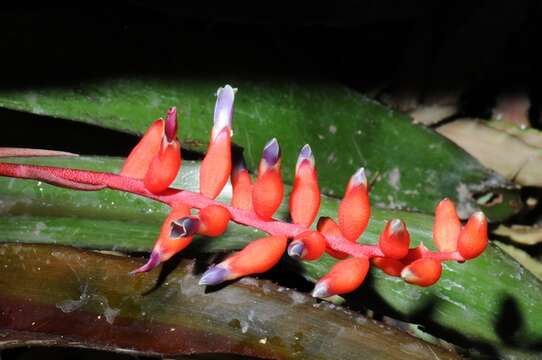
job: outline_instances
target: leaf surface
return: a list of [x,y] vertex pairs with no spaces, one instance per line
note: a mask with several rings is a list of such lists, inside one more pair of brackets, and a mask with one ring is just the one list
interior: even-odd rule
[[[462,264],[445,263],[442,279],[432,287],[422,288],[405,284],[402,280],[383,275],[380,271],[372,269],[368,278],[357,294],[359,303],[387,314],[421,324],[432,333],[465,346],[504,356],[541,356],[535,346],[542,336],[541,305],[542,284],[529,272],[495,246],[490,246],[480,258]],[[105,190],[94,192],[71,191],[32,181],[0,178],[0,232],[4,240],[11,241],[65,244],[80,247],[128,251],[150,251],[162,219],[167,215],[167,208],[136,196]],[[363,242],[376,243],[386,220],[399,217],[406,222],[414,244],[423,241],[428,247],[433,248],[431,238],[433,217],[418,213],[375,209],[367,230],[362,238]],[[188,251],[209,252],[238,248],[259,236],[254,230],[232,223],[224,236],[211,239],[195,239]],[[92,169],[119,170],[121,162],[118,158],[48,158],[23,160],[30,163]],[[174,186],[191,190],[198,189],[198,162],[186,162]],[[318,262],[303,262],[304,275],[310,279],[317,279],[328,271],[335,260],[326,256]],[[320,216],[337,216],[338,199],[323,197]],[[510,317],[520,320],[512,333],[502,329]],[[229,184],[218,199],[227,201],[231,195]],[[284,205],[278,217],[286,217]]]
[[[447,197],[456,200],[461,217],[466,217],[480,206],[492,220],[504,218],[516,212],[520,206],[518,194],[505,179],[486,169],[477,161],[455,145],[429,129],[411,123],[408,118],[381,105],[348,88],[332,83],[301,83],[285,80],[248,80],[236,77],[218,76],[213,81],[182,77],[166,80],[153,77],[137,79],[128,77],[81,83],[76,87],[35,87],[31,89],[5,89],[0,91],[0,106],[7,108],[83,122],[131,133],[142,134],[150,122],[163,115],[169,107],[176,106],[180,115],[179,135],[184,148],[204,152],[208,146],[216,89],[228,83],[239,89],[236,95],[233,142],[243,148],[249,169],[256,170],[264,144],[275,136],[281,143],[283,158],[283,174],[286,182],[292,183],[297,155],[302,146],[307,143],[313,148],[323,193],[340,198],[350,176],[362,165],[367,169],[368,178],[373,180],[371,196],[374,206],[392,209],[407,209],[430,213],[442,198]],[[488,203],[477,202],[480,196],[491,192],[500,201]]]

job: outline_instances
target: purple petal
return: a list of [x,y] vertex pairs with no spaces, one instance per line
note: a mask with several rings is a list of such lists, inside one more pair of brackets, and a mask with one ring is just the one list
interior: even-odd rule
[[219,266],[212,266],[203,274],[199,282],[199,285],[217,285],[225,281],[227,276],[229,272],[228,270]]
[[160,263],[160,256],[158,252],[152,251],[149,259],[147,263],[140,267],[134,270],[129,273],[130,275],[134,275],[138,273],[147,272],[153,269],[159,265]]
[[219,88],[217,92],[217,100],[215,105],[214,116],[214,123],[213,130],[217,135],[223,128],[227,127],[232,128],[232,124],[234,108],[235,89],[234,89],[229,85],[227,85],[222,88]]
[[273,166],[279,161],[281,153],[280,148],[280,147],[276,138],[274,138],[268,142],[265,146],[263,151],[262,158],[266,163],[268,167],[272,167]]
[[296,173],[298,170],[300,165],[306,160],[310,163],[313,168],[315,164],[315,162],[314,156],[311,149],[311,148],[308,143],[304,145],[299,154],[296,165]]
[[168,110],[165,125],[165,132],[167,140],[170,142],[175,138],[177,131],[177,116],[176,107],[172,107]]
[[170,239],[177,239],[194,235],[199,229],[200,223],[200,219],[193,217],[185,217],[171,222],[171,226]]
[[303,243],[299,241],[293,241],[288,247],[288,248],[287,252],[290,257],[295,258],[300,258],[302,257],[304,253],[305,247]]

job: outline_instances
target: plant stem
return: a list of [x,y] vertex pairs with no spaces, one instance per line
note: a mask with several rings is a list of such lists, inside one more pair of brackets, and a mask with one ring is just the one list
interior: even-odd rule
[[[153,194],[145,188],[143,181],[136,179],[112,173],[66,168],[8,163],[0,162],[0,176],[42,181],[63,187],[79,190],[93,191],[108,188],[134,194],[167,204],[171,207],[181,203],[185,204],[191,208],[201,209],[210,205],[219,205],[228,209],[234,222],[260,230],[272,235],[281,235],[290,238],[310,230],[303,226],[274,219],[268,221],[258,218],[255,213],[230,206],[206,197],[200,194],[180,189],[170,188],[159,194]],[[355,257],[378,257],[384,255],[377,245],[364,245],[349,241],[341,236],[332,237],[322,234],[326,239],[328,246],[334,250],[340,251]],[[423,258],[431,258],[442,261],[465,261],[458,252],[442,253],[423,249],[421,253]]]

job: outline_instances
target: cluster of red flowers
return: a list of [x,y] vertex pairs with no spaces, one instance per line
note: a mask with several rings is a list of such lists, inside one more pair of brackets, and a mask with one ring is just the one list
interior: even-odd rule
[[[368,193],[368,182],[362,167],[349,180],[338,210],[338,222],[328,217],[320,217],[315,231],[310,228],[317,216],[320,205],[320,194],[314,157],[309,145],[304,145],[298,156],[293,187],[289,201],[291,223],[272,218],[283,200],[284,187],[281,175],[281,153],[278,141],[274,138],[265,145],[255,181],[241,161],[232,165],[231,142],[235,89],[228,85],[218,90],[209,148],[200,168],[200,194],[170,187],[181,167],[181,146],[177,136],[177,116],[175,107],[168,110],[166,119],[160,119],[153,122],[141,140],[128,157],[119,175],[115,174],[60,168],[0,163],[0,175],[40,180],[66,187],[82,190],[98,190],[106,187],[138,194],[170,205],[171,211],[165,220],[147,263],[131,273],[148,272],[190,244],[194,235],[219,236],[225,232],[230,221],[265,231],[269,236],[256,240],[205,272],[199,283],[203,285],[214,285],[246,275],[265,272],[274,266],[286,251],[290,256],[303,260],[316,260],[326,252],[339,260],[315,286],[312,296],[323,297],[351,292],[362,284],[371,264],[392,276],[402,277],[408,283],[423,286],[433,285],[440,278],[443,261],[465,261],[479,256],[487,246],[487,219],[482,212],[474,213],[462,227],[453,203],[446,199],[437,205],[433,236],[438,252],[431,252],[422,244],[410,249],[410,236],[405,223],[397,218],[387,222],[376,245],[367,245],[356,243],[368,225],[371,212]],[[219,203],[215,199],[231,177],[233,192],[231,205]],[[12,155],[21,152],[13,149]],[[191,209],[199,210],[193,215]]]

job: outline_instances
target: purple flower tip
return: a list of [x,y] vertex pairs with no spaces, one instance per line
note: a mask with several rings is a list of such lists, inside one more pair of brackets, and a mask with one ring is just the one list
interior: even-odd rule
[[305,144],[301,150],[299,156],[300,158],[309,159],[307,158],[312,158],[313,156],[311,148],[309,144]]
[[328,297],[333,294],[329,293],[329,292],[327,284],[324,282],[318,282],[315,286],[314,290],[313,288],[312,296],[316,298],[323,298]]
[[172,107],[168,110],[165,125],[165,132],[167,140],[170,142],[175,138],[177,131],[177,116],[176,107]]
[[185,217],[171,222],[171,226],[170,239],[178,239],[184,237],[188,237],[194,235],[198,231],[200,223],[200,219],[193,217]]
[[202,276],[199,282],[199,285],[217,285],[225,281],[227,276],[229,272],[228,270],[219,266],[211,266]]
[[275,165],[279,160],[281,154],[280,147],[276,138],[274,138],[271,140],[265,145],[262,156],[263,160],[266,162],[267,166],[271,167]]
[[226,85],[218,89],[217,94],[217,98],[215,106],[214,115],[214,130],[217,135],[224,127],[232,128],[232,124],[234,108],[235,89],[233,89],[230,85]]
[[363,167],[360,167],[356,172],[351,178],[351,182],[352,186],[358,186],[362,184],[366,186],[367,186],[367,179],[365,173],[365,171]]
[[305,145],[304,145],[299,154],[296,165],[296,172],[298,171],[299,167],[303,162],[303,161],[308,160],[313,168],[315,164],[315,162],[314,155],[313,155],[311,147],[307,144]]
[[160,256],[158,252],[154,251],[151,254],[149,259],[146,264],[134,270],[129,273],[130,275],[134,275],[138,273],[147,272],[153,269],[159,265],[160,263]]
[[287,251],[289,256],[293,258],[300,258],[303,256],[305,248],[303,243],[298,241],[293,241],[288,247]]

